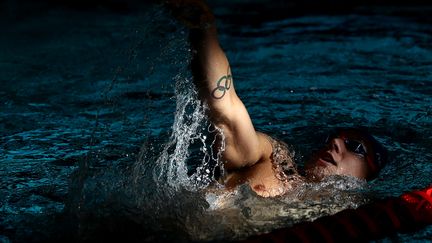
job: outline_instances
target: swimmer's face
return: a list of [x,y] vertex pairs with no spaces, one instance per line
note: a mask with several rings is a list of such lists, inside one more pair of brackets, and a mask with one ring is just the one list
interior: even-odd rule
[[327,139],[325,146],[318,151],[305,166],[306,172],[306,176],[313,181],[317,181],[329,175],[344,175],[356,177],[362,179],[366,179],[371,176],[370,160],[373,159],[370,155],[372,151],[372,147],[368,141],[363,138],[360,134],[347,131],[341,131],[340,133],[332,136]]

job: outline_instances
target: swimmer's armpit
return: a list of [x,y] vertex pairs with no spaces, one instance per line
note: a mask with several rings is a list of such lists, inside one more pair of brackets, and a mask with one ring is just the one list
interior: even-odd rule
[[222,76],[216,83],[216,87],[212,90],[211,94],[213,98],[218,99],[222,99],[230,88],[231,88],[232,82],[232,77],[230,69],[228,66],[227,75]]

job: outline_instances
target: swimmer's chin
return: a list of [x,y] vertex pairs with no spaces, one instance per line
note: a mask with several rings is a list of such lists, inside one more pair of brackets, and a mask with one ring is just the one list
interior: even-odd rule
[[306,180],[306,181],[313,182],[319,182],[323,180],[326,177],[330,175],[335,174],[332,167],[331,169],[329,165],[330,163],[323,161],[318,157],[313,157],[312,159],[305,164],[304,176]]
[[320,182],[330,175],[332,175],[332,173],[328,173],[324,168],[318,166],[316,167],[308,168],[305,170],[305,174],[304,174],[306,181],[313,182]]
[[347,180],[347,179],[352,182],[355,181],[358,183],[362,184],[367,183],[366,179],[362,178],[360,178],[350,175],[331,173],[330,171],[320,170],[317,168],[311,168],[313,169],[306,170],[305,173],[305,179],[307,182],[316,183],[324,183],[327,181],[334,181]]
[[320,174],[317,174],[306,171],[305,177],[306,181],[313,182],[318,182],[322,181],[325,176]]

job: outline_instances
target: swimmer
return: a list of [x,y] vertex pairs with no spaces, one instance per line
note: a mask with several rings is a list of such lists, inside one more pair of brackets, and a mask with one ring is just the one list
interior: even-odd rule
[[222,152],[224,175],[221,181],[228,189],[233,188],[241,184],[248,183],[253,191],[264,197],[272,197],[284,194],[295,186],[299,181],[318,181],[329,175],[345,175],[367,180],[374,179],[387,160],[386,150],[369,134],[359,129],[349,128],[336,129],[327,139],[320,150],[305,164],[305,171],[301,175],[297,170],[293,158],[293,153],[286,144],[263,133],[256,131],[246,108],[236,93],[233,78],[228,60],[218,41],[217,33],[214,16],[206,3],[201,0],[169,0],[164,3],[174,16],[189,28],[189,38],[192,51],[191,69],[200,100],[209,106],[208,116],[211,122],[222,131],[225,139],[225,148]]

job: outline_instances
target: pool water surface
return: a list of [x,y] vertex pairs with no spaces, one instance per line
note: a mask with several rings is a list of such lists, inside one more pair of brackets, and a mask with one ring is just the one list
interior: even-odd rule
[[[378,178],[368,183],[351,178],[332,177],[320,183],[305,183],[289,195],[268,199],[257,197],[246,185],[228,193],[215,182],[210,171],[215,162],[211,147],[216,132],[205,117],[205,107],[197,100],[188,66],[190,59],[186,30],[168,16],[161,7],[150,5],[144,11],[121,14],[107,11],[89,12],[54,8],[46,14],[33,15],[10,22],[2,21],[0,25],[4,31],[0,39],[0,242],[90,241],[108,239],[144,241],[219,241],[234,240],[338,212],[346,208],[354,208],[367,202],[428,186],[432,183],[432,118],[432,9],[424,7],[361,7],[342,13],[303,13],[274,16],[269,14],[279,6],[265,6],[261,14],[250,9],[240,10],[243,1],[235,1],[230,4],[212,4],[218,20],[220,42],[229,59],[238,94],[246,106],[257,129],[291,144],[296,150],[296,161],[300,166],[323,141],[331,128],[357,126],[366,127],[389,149],[390,161]],[[432,227],[428,226],[416,232],[394,235],[380,241],[423,241],[432,239]]]

